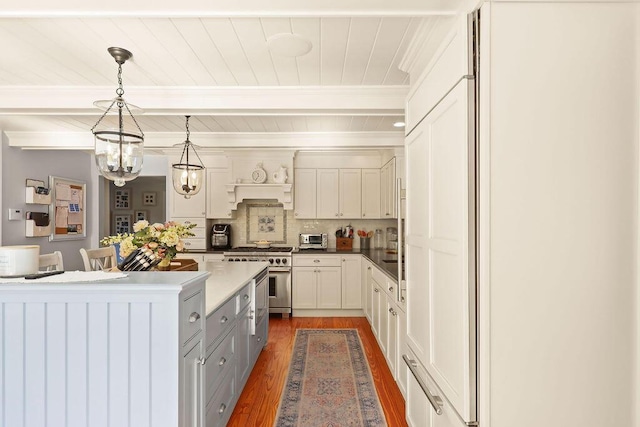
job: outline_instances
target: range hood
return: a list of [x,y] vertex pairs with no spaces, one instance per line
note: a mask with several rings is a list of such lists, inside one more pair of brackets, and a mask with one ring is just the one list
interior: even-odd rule
[[239,203],[246,199],[274,199],[283,204],[285,210],[293,210],[293,184],[273,184],[269,183],[257,184],[244,184],[236,183],[236,184],[226,184],[226,190],[228,198],[228,202],[232,205],[232,209],[236,210]]

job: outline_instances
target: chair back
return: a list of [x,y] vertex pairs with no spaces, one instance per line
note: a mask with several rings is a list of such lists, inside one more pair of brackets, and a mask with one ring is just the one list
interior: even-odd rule
[[112,245],[107,247],[96,249],[87,249],[81,248],[79,250],[83,260],[85,271],[96,271],[110,269],[117,266],[115,249]]
[[43,254],[39,255],[39,271],[60,271],[64,270],[62,253],[59,251],[54,251],[53,253]]

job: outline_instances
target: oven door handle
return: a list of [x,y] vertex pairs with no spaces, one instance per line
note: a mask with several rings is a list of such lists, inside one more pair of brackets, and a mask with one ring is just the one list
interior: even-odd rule
[[285,268],[269,267],[269,272],[272,273],[288,273],[292,270],[289,268]]

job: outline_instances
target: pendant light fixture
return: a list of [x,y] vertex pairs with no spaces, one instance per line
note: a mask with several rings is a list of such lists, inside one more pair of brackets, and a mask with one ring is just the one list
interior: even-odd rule
[[[186,139],[184,143],[181,157],[179,163],[172,164],[172,180],[175,191],[188,199],[193,195],[197,194],[201,189],[204,177],[204,167],[200,158],[190,140],[189,120],[190,116],[185,116],[186,120]],[[194,154],[197,159],[198,163],[194,162]],[[190,163],[190,156],[191,154],[191,161],[194,163]]]
[[[95,157],[97,166],[101,174],[106,178],[113,181],[116,186],[121,187],[128,181],[135,179],[141,171],[143,160],[144,135],[131,111],[133,110],[141,114],[141,109],[125,101],[123,97],[124,92],[122,82],[122,65],[133,56],[128,50],[116,47],[109,47],[108,51],[118,64],[118,87],[116,91],[116,97],[110,100],[102,100],[94,102],[94,106],[106,110],[91,130],[94,135],[95,143]],[[99,128],[100,123],[110,114],[117,114],[117,123],[112,123],[111,127]]]

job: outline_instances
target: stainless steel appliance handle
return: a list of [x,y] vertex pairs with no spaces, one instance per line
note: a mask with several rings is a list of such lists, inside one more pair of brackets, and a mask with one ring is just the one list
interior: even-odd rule
[[441,398],[437,395],[433,395],[428,389],[426,384],[419,375],[417,371],[417,363],[406,355],[403,354],[402,357],[425,394],[431,405],[435,411],[437,415],[442,415],[442,410],[443,402]]

